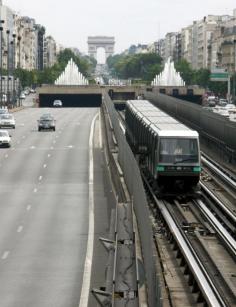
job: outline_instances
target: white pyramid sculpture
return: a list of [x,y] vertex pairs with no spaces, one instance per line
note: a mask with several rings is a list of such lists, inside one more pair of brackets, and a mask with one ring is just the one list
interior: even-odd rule
[[56,78],[55,85],[88,85],[89,83],[87,79],[79,72],[78,66],[74,63],[73,59],[70,59],[65,69],[57,79]]
[[151,83],[152,86],[185,86],[185,83],[181,77],[179,72],[176,72],[176,70],[174,66],[174,62],[172,62],[170,56],[165,64],[164,69],[159,75],[157,75]]

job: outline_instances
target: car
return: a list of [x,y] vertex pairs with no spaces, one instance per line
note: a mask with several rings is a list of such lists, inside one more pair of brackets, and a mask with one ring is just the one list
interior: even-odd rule
[[10,127],[14,129],[15,129],[15,120],[13,115],[8,113],[4,113],[6,114],[1,114],[0,117],[0,128],[5,127]]
[[62,107],[62,101],[60,100],[54,100],[53,102],[53,106],[56,107]]
[[227,99],[220,98],[218,104],[220,106],[226,106],[228,102]]
[[8,114],[9,113],[7,108],[0,108],[0,115],[4,114]]
[[20,99],[25,99],[26,98],[25,93],[22,92],[20,95]]
[[48,113],[41,115],[40,119],[38,121],[38,131],[45,130],[51,130],[55,131],[56,130],[55,121],[54,117],[49,113]]
[[11,145],[11,137],[8,132],[7,130],[0,130],[0,146],[3,147],[10,147]]

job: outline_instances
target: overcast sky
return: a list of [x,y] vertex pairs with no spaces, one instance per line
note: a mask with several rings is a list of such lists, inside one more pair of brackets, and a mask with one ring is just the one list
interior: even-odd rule
[[94,35],[108,35],[115,36],[116,44],[116,54],[128,48],[131,44],[144,43],[150,43],[164,36],[168,32],[174,32],[179,30],[183,27],[190,25],[193,20],[198,20],[209,14],[221,15],[226,14],[232,15],[236,4],[236,0],[199,0],[195,1],[191,0],[65,0],[3,0],[3,3],[22,15],[25,15],[35,19],[39,23],[46,27],[46,34],[54,37],[56,41],[67,47],[78,47],[82,52],[87,52],[87,36]]

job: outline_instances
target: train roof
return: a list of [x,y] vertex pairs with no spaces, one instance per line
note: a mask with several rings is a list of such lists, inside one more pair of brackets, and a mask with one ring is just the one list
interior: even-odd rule
[[152,130],[160,136],[172,137],[198,137],[198,133],[196,131],[192,130],[186,126],[156,107],[146,100],[131,100],[127,101],[127,105],[145,125],[149,126]]

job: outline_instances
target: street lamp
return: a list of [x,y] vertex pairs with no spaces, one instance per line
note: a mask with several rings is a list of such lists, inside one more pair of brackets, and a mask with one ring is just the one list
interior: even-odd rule
[[3,26],[4,20],[0,20],[0,105],[2,108],[2,100],[3,96],[2,85],[2,70],[3,72],[2,68],[3,64],[2,57],[2,51],[3,43],[2,45],[3,39]]
[[16,101],[16,97],[15,82],[15,42],[16,34],[13,34],[12,37],[13,37],[12,52],[12,68],[13,84],[13,104],[15,107]]
[[233,43],[234,53],[233,51],[234,57],[233,66],[234,64],[233,73],[233,96],[232,94],[233,98],[233,103],[235,103],[236,102],[235,99],[235,89],[236,91],[235,84],[236,86],[235,82],[236,83],[235,77],[236,79],[236,39],[234,39]]
[[9,78],[10,62],[10,42],[9,40],[10,30],[8,30],[6,31],[7,35],[7,104],[9,104],[10,100],[9,84]]
[[19,102],[19,106],[21,106],[20,92],[21,92],[20,76],[21,60],[21,36],[19,36],[17,37],[18,43],[18,62],[17,67],[19,71],[18,80],[18,94]]

